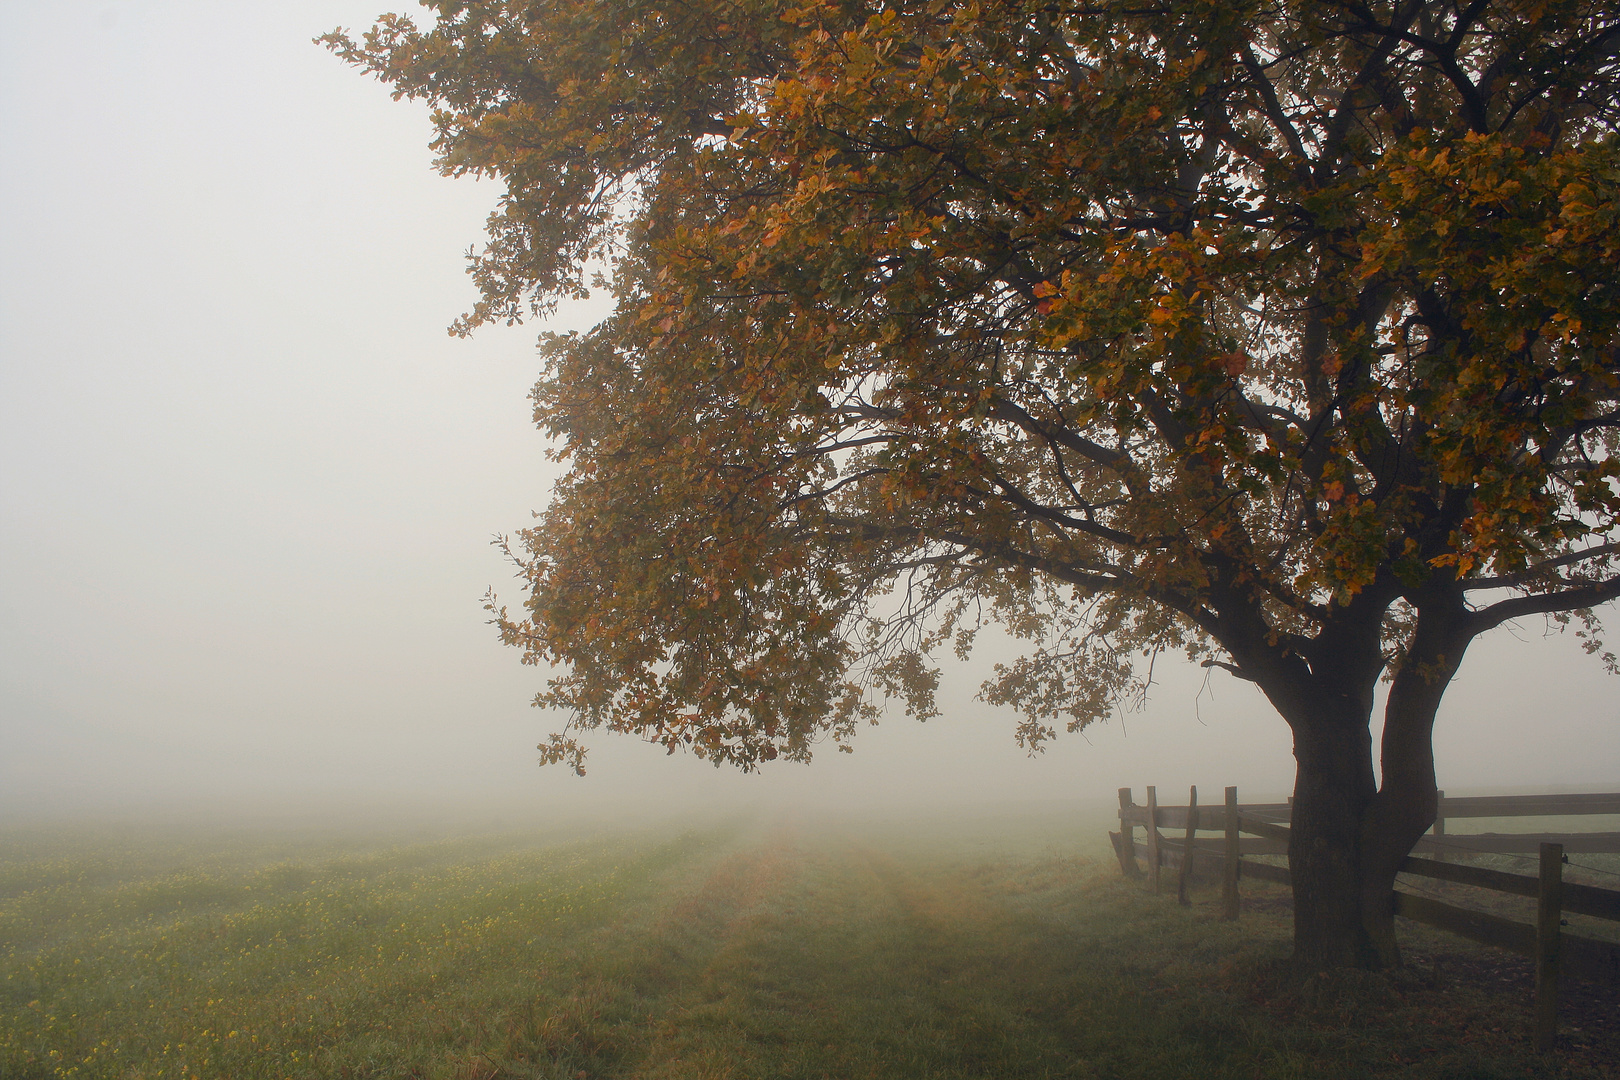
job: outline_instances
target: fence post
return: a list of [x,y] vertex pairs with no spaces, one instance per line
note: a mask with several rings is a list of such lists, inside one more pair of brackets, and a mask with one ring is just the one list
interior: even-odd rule
[[1185,836],[1178,878],[1178,902],[1183,906],[1190,906],[1188,891],[1194,858],[1194,847],[1199,819],[1197,800],[1197,790],[1195,785],[1190,787]]
[[1556,1035],[1559,975],[1563,844],[1540,843],[1540,862],[1536,938],[1536,973],[1533,1048],[1538,1053],[1551,1049]]
[[1239,866],[1239,830],[1237,788],[1229,785],[1225,790],[1225,851],[1223,881],[1223,920],[1235,920],[1239,918],[1240,901],[1238,888]]
[[1126,787],[1118,790],[1120,814],[1120,840],[1119,859],[1122,871],[1128,878],[1137,878],[1141,876],[1134,852],[1134,825],[1128,821],[1126,815],[1134,806],[1131,788]]
[[[1436,818],[1432,830],[1432,834],[1438,841],[1446,835],[1445,819],[1442,807],[1445,799],[1445,794],[1444,790],[1437,790],[1437,807]],[[1442,862],[1448,861],[1447,851],[1442,844],[1437,844],[1436,858]]]
[[1157,799],[1155,786],[1147,786],[1147,810],[1146,840],[1152,888],[1156,894],[1160,889],[1160,875],[1161,877],[1159,838],[1157,823]]

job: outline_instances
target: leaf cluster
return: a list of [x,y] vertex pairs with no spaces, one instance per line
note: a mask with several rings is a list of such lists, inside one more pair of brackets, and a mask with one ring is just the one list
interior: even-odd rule
[[[605,262],[616,313],[588,334],[547,337],[534,415],[570,468],[549,508],[512,548],[528,592],[521,615],[490,603],[504,639],[563,671],[538,700],[600,725],[748,768],[777,756],[803,760],[827,734],[843,744],[881,691],[926,717],[934,709],[932,654],[996,624],[1030,647],[986,684],[986,698],[1021,710],[1020,738],[1036,749],[1061,721],[1080,728],[1143,690],[1139,658],[1178,648],[1258,682],[1283,709],[1343,665],[1454,668],[1466,639],[1515,616],[1585,612],[1619,594],[1615,438],[1620,416],[1620,92],[1620,13],[1594,0],[1167,2],[648,0],[442,1],[428,30],[389,16],[359,42],[335,32],[331,48],[435,109],[441,168],[501,177],[508,192],[471,267],[483,298],[458,328],[545,311]],[[579,767],[582,749],[565,731],[543,749]],[[1423,644],[1425,618],[1455,628],[1444,647]]]

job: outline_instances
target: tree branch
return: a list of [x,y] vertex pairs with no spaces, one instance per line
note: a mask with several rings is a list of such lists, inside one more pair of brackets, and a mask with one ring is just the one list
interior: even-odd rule
[[1502,601],[1477,611],[1470,617],[1469,626],[1474,636],[1512,619],[1530,615],[1591,608],[1620,597],[1620,576],[1601,583],[1548,593],[1520,597]]
[[1548,571],[1573,565],[1594,558],[1620,553],[1620,542],[1610,542],[1544,561],[1515,574],[1495,576],[1464,581],[1463,586],[1466,590],[1505,588],[1522,586]]
[[1200,666],[1204,668],[1219,668],[1227,671],[1234,676],[1245,681],[1258,682],[1256,677],[1246,672],[1237,666],[1227,662],[1211,659],[1205,659]]

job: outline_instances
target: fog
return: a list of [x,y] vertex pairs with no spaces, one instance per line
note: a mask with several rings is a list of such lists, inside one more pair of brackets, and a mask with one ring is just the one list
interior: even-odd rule
[[[1028,757],[1012,741],[1013,718],[974,700],[990,659],[947,668],[942,717],[922,725],[898,715],[858,737],[855,751],[745,777],[624,739],[594,738],[587,778],[536,766],[534,744],[564,720],[528,707],[543,675],[500,646],[479,604],[486,586],[517,600],[511,569],[487,543],[544,506],[554,469],[527,413],[537,327],[490,328],[463,342],[444,330],[474,299],[461,259],[499,193],[494,184],[444,180],[429,168],[427,113],[347,68],[309,40],[338,24],[363,30],[377,6],[343,2],[26,4],[11,0],[0,46],[0,568],[0,820],[152,814],[203,820],[276,816],[540,817],[614,809],[646,814],[713,805],[884,807],[1111,800],[1116,787],[1239,787],[1245,797],[1278,797],[1292,787],[1288,730],[1249,684],[1161,659],[1148,705]],[[1612,789],[1620,782],[1617,686],[1571,637],[1548,637],[1537,620],[1478,641],[1444,707],[1436,736],[1440,783],[1450,791]],[[564,310],[552,327],[586,326],[601,310],[586,304]]]

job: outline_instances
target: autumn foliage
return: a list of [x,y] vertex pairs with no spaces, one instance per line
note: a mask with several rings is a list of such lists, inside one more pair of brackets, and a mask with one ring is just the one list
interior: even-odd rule
[[[579,730],[606,727],[745,767],[847,739],[891,695],[922,716],[934,711],[935,656],[994,624],[1028,644],[1022,660],[996,668],[983,695],[1022,714],[1017,736],[1031,747],[1102,717],[1141,685],[1143,656],[1172,648],[1256,682],[1292,727],[1300,766],[1295,861],[1305,951],[1325,963],[1392,958],[1379,884],[1433,817],[1433,713],[1471,638],[1514,617],[1580,618],[1619,593],[1615,438],[1620,415],[1620,145],[1615,132],[1620,16],[1594,2],[1124,3],[497,0],[438,4],[431,27],[388,16],[360,42],[332,34],[333,49],[433,107],[443,170],[501,177],[508,191],[471,268],[483,298],[458,328],[526,317],[595,285],[613,290],[615,314],[589,334],[546,337],[534,413],[569,469],[542,518],[513,545],[528,593],[520,613],[492,606],[504,639],[559,673],[538,700],[574,718],[543,752],[580,767]],[[1378,677],[1391,677],[1381,789],[1373,783],[1369,718]]]

